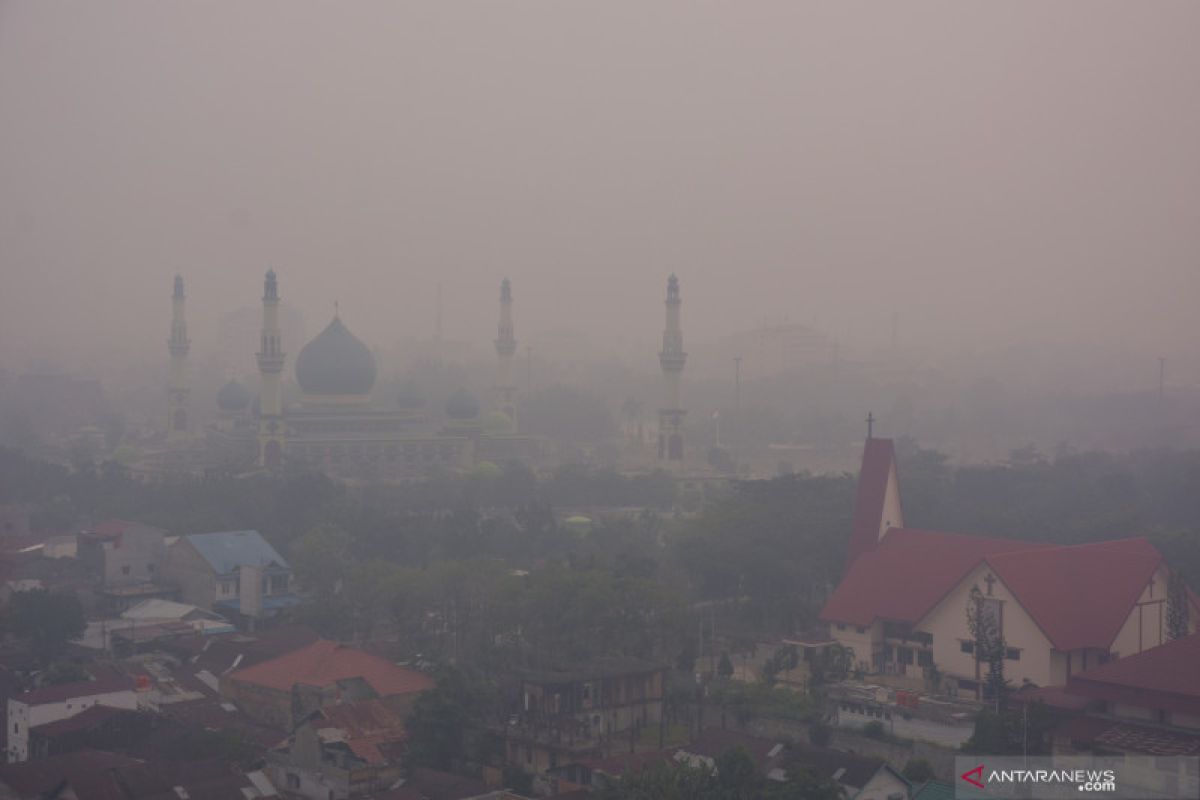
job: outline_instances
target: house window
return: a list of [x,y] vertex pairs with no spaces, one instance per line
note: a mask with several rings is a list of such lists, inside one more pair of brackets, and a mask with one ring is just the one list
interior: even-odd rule
[[286,774],[286,782],[289,789],[295,790],[300,788],[300,779],[298,775],[290,772]]
[[836,627],[838,631],[845,631],[847,626],[845,624],[841,623],[837,623]]
[[1007,648],[1006,650],[1005,657],[1007,660],[1018,661],[1020,660],[1021,650],[1017,648]]
[[866,631],[865,627],[861,626],[857,626],[855,631],[859,634],[864,634],[867,632]]
[[960,640],[960,648],[961,652],[969,654],[973,654],[974,650],[974,642],[969,640]]
[[961,691],[974,692],[978,690],[979,686],[977,682],[972,680],[958,679],[958,687]]
[[151,574],[155,572],[156,566],[154,563],[148,563],[147,566],[147,571]]
[[129,575],[131,570],[130,565],[125,565],[123,566],[122,567],[122,574],[125,575]]
[[929,667],[933,665],[932,653],[926,650],[918,651],[917,661],[919,666],[925,667]]

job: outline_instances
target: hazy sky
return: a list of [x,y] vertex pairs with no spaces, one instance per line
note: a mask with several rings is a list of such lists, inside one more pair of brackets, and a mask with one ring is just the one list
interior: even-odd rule
[[44,352],[71,364],[116,353],[164,359],[172,275],[188,279],[193,329],[203,332],[221,312],[258,301],[265,268],[277,269],[284,298],[304,312],[311,332],[324,325],[336,298],[351,329],[376,346],[432,331],[435,284],[444,283],[446,336],[486,342],[494,335],[497,284],[505,274],[514,280],[518,333],[566,326],[628,342],[644,338],[653,369],[667,273],[680,274],[690,342],[787,316],[864,344],[886,341],[895,310],[906,341],[955,347],[1035,340],[1099,341],[1159,354],[1195,348],[1200,276],[1200,2],[803,3],[491,2],[24,2],[0,2],[0,363],[15,367]]

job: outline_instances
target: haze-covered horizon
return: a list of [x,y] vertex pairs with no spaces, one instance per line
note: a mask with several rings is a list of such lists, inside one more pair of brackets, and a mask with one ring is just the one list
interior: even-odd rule
[[1172,379],[1200,383],[1193,342],[1200,277],[1200,57],[1190,41],[1200,22],[1196,4],[709,4],[209,4],[8,2],[0,6],[0,103],[5,119],[0,157],[0,364],[15,368],[42,361],[68,367],[165,358],[171,278],[185,275],[193,339],[214,335],[221,314],[258,303],[264,270],[277,269],[284,301],[303,313],[310,337],[326,325],[336,300],[348,325],[375,348],[433,335],[437,284],[442,284],[443,336],[487,347],[495,332],[497,287],[502,276],[513,279],[518,340],[574,330],[600,352],[628,355],[644,341],[649,372],[660,340],[665,276],[680,275],[688,348],[781,320],[804,324],[864,354],[890,345],[894,317],[900,344],[943,358],[1053,344],[1063,352],[1112,352],[1115,370],[1152,384],[1158,355],[1180,364]]

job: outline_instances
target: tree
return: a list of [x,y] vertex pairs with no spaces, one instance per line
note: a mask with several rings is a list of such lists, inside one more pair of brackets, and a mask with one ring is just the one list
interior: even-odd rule
[[1006,651],[1006,643],[1003,637],[996,605],[983,595],[978,586],[973,586],[969,595],[966,614],[968,627],[974,641],[974,653],[977,664],[985,661],[988,665],[984,696],[993,700],[998,711],[1004,710],[1008,688],[1003,674]]
[[82,607],[75,594],[64,592],[52,592],[42,589],[15,593],[11,598],[5,617],[5,626],[15,637],[30,640],[35,656],[44,664],[48,664],[63,651],[67,643],[82,636],[87,626]]
[[484,725],[495,706],[495,696],[490,686],[474,681],[458,669],[444,668],[437,675],[435,688],[419,696],[414,702],[406,723],[408,742],[408,768],[423,767],[444,771],[454,771],[469,763],[483,760],[490,745]]
[[731,678],[734,672],[734,667],[728,652],[723,651],[718,662],[717,669],[718,676],[726,679]]
[[1180,572],[1172,570],[1168,579],[1167,592],[1167,636],[1171,639],[1178,639],[1188,635],[1190,626],[1189,613],[1189,600],[1186,585]]
[[908,760],[903,770],[903,775],[906,779],[915,784],[924,783],[935,778],[935,773],[932,765],[928,760],[919,758],[913,758]]

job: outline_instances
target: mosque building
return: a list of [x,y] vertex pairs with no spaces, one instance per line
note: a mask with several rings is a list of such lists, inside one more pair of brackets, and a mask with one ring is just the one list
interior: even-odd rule
[[[318,335],[301,348],[294,362],[294,380],[300,396],[284,395],[284,377],[288,357],[279,324],[280,292],[274,270],[266,273],[262,303],[262,328],[256,357],[260,379],[257,396],[244,384],[233,378],[217,392],[217,420],[204,432],[208,463],[241,463],[270,472],[292,467],[318,469],[330,475],[349,480],[380,481],[407,479],[438,470],[466,470],[483,461],[537,461],[543,449],[540,438],[515,433],[515,387],[502,376],[511,375],[512,338],[511,291],[507,279],[503,283],[500,334],[496,344],[499,362],[497,411],[504,413],[507,424],[502,431],[479,418],[477,401],[447,403],[448,424],[433,420],[401,399],[389,405],[374,393],[378,369],[373,351],[350,330],[338,313]],[[169,421],[173,428],[181,403],[186,402],[186,370],[177,354],[187,332],[180,333],[182,280],[176,282],[176,316],[172,328]]]

